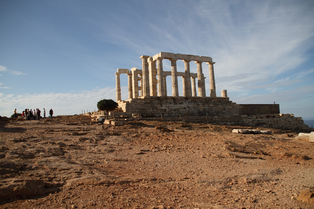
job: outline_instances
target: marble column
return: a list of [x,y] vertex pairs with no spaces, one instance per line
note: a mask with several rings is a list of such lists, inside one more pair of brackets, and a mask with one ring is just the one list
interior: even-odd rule
[[116,101],[121,101],[121,93],[120,78],[120,73],[115,72],[117,73],[115,73],[116,77]]
[[164,87],[163,72],[162,58],[157,58],[157,69],[158,85],[158,95],[159,97],[166,96]]
[[214,73],[214,69],[213,64],[214,66],[215,62],[209,63],[211,62],[206,63],[209,65],[209,74],[210,90],[210,97],[216,97],[216,89],[215,82]]
[[185,67],[185,78],[183,84],[184,82],[183,92],[184,92],[183,96],[186,97],[190,97],[192,96],[191,91],[191,85],[190,72],[190,68],[189,61],[187,60],[183,60]]
[[163,96],[167,96],[167,82],[166,77],[168,76],[164,75],[163,78],[163,85],[164,93],[165,95]]
[[206,93],[205,82],[205,78],[203,73],[202,76],[202,81],[203,85],[202,89],[203,93],[203,97],[206,97]]
[[142,60],[142,97],[149,97],[149,81],[148,68],[148,64],[147,60],[149,57],[150,56],[146,56],[144,55],[140,57]]
[[191,77],[192,81],[192,97],[196,97],[197,96],[196,91],[195,77]]
[[177,97],[179,96],[178,91],[178,87],[177,72],[176,59],[172,59],[170,60],[171,62],[171,69],[172,85],[172,95],[173,97]]
[[157,75],[156,68],[156,61],[153,61],[153,58],[151,57],[147,60],[149,60],[149,82],[150,96],[157,96],[157,86],[156,73]]
[[133,98],[136,98],[134,99],[138,98],[138,76],[137,69],[135,68],[133,68],[131,69],[132,73],[132,84]]
[[195,61],[195,62],[197,65],[197,72],[198,88],[198,97],[205,97],[204,92],[204,87],[205,89],[204,82],[204,78],[202,70],[202,62],[198,61]]
[[139,83],[138,90],[139,94],[138,92],[138,97],[142,97],[143,95],[143,84],[142,75],[140,74],[137,75],[139,76],[138,79]]
[[132,74],[130,73],[127,74],[128,78],[128,99],[132,99],[133,98],[132,83]]
[[186,97],[186,81],[185,76],[181,76],[182,78],[182,86],[183,96]]
[[227,95],[227,90],[221,90],[221,97],[225,98],[229,97]]

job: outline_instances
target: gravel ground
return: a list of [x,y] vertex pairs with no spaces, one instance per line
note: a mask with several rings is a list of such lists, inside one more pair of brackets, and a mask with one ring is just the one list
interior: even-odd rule
[[272,134],[239,134],[231,133],[233,128],[253,128],[251,127],[235,127],[196,123],[156,121],[130,121],[121,126],[98,125],[90,122],[90,118],[82,116],[66,116],[49,119],[33,120],[12,120],[8,123],[2,122],[0,130],[0,208],[313,208],[314,204],[296,200],[301,191],[314,187],[314,144],[296,139],[297,133],[290,131],[272,130]]

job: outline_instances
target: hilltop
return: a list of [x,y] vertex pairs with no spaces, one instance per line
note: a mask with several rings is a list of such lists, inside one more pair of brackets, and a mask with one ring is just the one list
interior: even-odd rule
[[313,204],[296,200],[301,191],[314,187],[314,178],[313,174],[314,162],[313,144],[296,139],[297,132],[271,129],[272,134],[239,134],[231,133],[234,128],[253,128],[249,127],[224,126],[201,123],[154,121],[143,120],[137,121],[126,121],[123,126],[98,125],[87,116],[76,115],[26,121],[22,120],[14,120],[2,121],[0,129],[0,164],[1,184],[0,188],[1,208],[197,208],[313,208]]

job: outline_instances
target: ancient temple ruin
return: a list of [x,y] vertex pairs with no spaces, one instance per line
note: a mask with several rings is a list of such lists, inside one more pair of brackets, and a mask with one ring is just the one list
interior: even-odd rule
[[[135,67],[130,69],[118,68],[116,74],[116,99],[120,109],[124,112],[114,112],[115,116],[124,115],[138,115],[145,118],[161,118],[171,120],[200,121],[219,124],[238,125],[255,125],[288,129],[292,126],[299,129],[307,128],[301,117],[295,117],[291,114],[280,114],[279,104],[237,104],[229,100],[226,90],[221,90],[221,97],[217,97],[214,72],[214,63],[211,57],[194,55],[161,52],[153,56],[142,55],[142,70]],[[125,73],[128,77],[128,100],[121,100],[121,92],[120,75]],[[202,63],[208,64],[209,78],[209,96],[206,96],[205,85],[206,81],[203,72]],[[168,96],[166,77],[171,75],[172,92],[172,96]],[[170,60],[171,66],[171,71],[164,71],[163,60],[165,59]],[[179,72],[177,68],[177,61],[181,59],[184,63],[184,72]],[[179,95],[178,78],[182,77],[182,91],[183,95]],[[190,64],[194,62],[198,71],[195,73],[190,72]]]
[[[206,97],[205,88],[205,78],[203,72],[202,65],[203,61],[209,65],[210,87],[210,97],[216,97],[216,91],[214,73],[213,65],[215,64],[210,57],[182,54],[178,54],[163,52],[161,52],[151,57],[144,55],[140,57],[142,60],[142,69],[132,68],[131,70],[127,69],[118,68],[116,73],[116,100],[121,102],[120,74],[124,73],[128,75],[128,85],[129,99],[135,98],[162,97],[168,96],[167,95],[166,77],[171,75],[172,81],[172,97],[179,97],[178,84],[178,77],[182,77],[183,91],[183,97],[191,98],[192,97]],[[167,59],[171,61],[171,71],[163,71],[163,59]],[[183,60],[185,68],[183,72],[177,72],[177,60]],[[190,62],[194,61],[197,66],[197,73],[190,73]],[[195,79],[197,79],[197,89]],[[140,81],[140,86],[138,85],[138,81]],[[141,95],[138,94],[140,90]]]
[[[116,74],[116,99],[121,109],[127,113],[138,113],[145,117],[160,117],[205,116],[240,115],[242,107],[230,101],[225,90],[221,90],[221,97],[217,97],[214,72],[214,63],[211,57],[194,55],[169,53],[167,52],[161,52],[153,56],[148,56],[144,55],[140,57],[142,60],[142,69],[133,68],[131,69],[118,68]],[[121,96],[120,75],[125,73],[128,77],[128,100],[121,100]],[[209,72],[209,83],[210,89],[209,96],[206,96],[205,85],[205,79],[202,66],[202,63],[207,63]],[[279,113],[279,105],[264,105],[264,108],[258,107],[259,113]],[[166,78],[167,76],[171,76],[172,92],[172,96],[168,96]],[[164,71],[163,62],[164,58],[170,60],[171,66],[171,71]],[[178,72],[177,65],[178,60],[184,61],[184,72]],[[182,78],[182,89],[183,95],[179,96],[178,76]],[[190,73],[190,64],[194,62],[197,68],[197,73]]]

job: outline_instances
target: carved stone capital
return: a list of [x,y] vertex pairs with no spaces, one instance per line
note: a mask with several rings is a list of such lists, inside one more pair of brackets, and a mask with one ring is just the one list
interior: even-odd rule
[[142,59],[146,59],[150,57],[151,56],[143,55],[139,57]]

